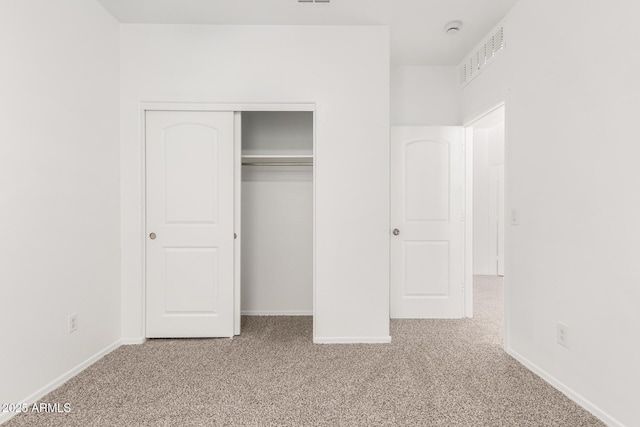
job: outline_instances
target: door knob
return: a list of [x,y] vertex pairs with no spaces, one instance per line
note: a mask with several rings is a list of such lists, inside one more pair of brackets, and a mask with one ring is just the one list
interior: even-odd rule
[[149,238],[152,240],[156,239],[156,233],[152,232],[151,234],[150,232]]
[[400,234],[400,230],[396,228],[393,230],[393,234],[396,236],[398,236]]

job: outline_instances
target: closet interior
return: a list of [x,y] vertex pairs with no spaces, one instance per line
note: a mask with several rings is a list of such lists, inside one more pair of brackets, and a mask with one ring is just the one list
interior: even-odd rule
[[247,315],[312,315],[313,295],[313,113],[297,111],[270,112],[260,111],[244,111],[241,115],[242,174],[241,193],[241,313]]

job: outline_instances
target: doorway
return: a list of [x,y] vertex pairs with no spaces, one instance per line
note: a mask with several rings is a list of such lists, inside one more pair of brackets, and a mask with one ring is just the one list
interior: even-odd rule
[[467,172],[472,183],[472,224],[471,241],[467,246],[472,255],[467,267],[470,271],[467,277],[473,285],[473,295],[482,295],[483,304],[487,304],[492,308],[484,311],[497,320],[503,330],[504,318],[503,307],[505,263],[505,108],[504,102],[482,114],[476,119],[466,124],[467,132],[472,141],[472,155],[468,160]]
[[473,275],[504,276],[504,144],[505,140],[504,107],[500,107],[484,116],[472,124],[473,132]]
[[313,113],[305,111],[246,111],[241,113],[241,149],[242,153],[241,202],[241,272],[241,311],[242,315],[265,316],[311,316],[313,312]]
[[295,105],[283,110],[220,106],[186,106],[145,111],[145,247],[145,336],[149,338],[230,337],[240,334],[240,314],[271,315],[313,314],[314,258],[314,114],[312,107]]

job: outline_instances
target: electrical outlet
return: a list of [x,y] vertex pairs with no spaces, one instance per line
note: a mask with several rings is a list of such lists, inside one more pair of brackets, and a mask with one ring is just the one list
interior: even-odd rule
[[557,342],[561,345],[568,348],[568,327],[564,324],[563,324],[559,322],[557,324]]
[[78,318],[76,313],[75,313],[68,316],[68,333],[72,333],[76,331],[78,327]]

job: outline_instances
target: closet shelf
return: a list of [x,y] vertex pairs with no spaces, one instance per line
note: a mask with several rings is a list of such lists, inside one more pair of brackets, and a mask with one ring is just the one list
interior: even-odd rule
[[308,155],[304,154],[302,155],[242,155],[242,164],[245,165],[268,166],[313,166],[313,155]]

